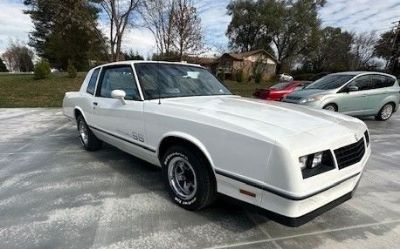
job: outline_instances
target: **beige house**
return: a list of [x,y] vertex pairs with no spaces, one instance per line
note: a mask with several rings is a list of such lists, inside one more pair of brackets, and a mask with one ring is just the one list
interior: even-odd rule
[[235,73],[241,71],[248,78],[253,78],[255,73],[261,73],[262,79],[265,80],[269,79],[275,76],[277,62],[276,58],[265,50],[260,49],[252,51],[240,53],[226,53],[221,56],[217,68],[217,72],[224,72],[227,78],[231,77],[233,78]]

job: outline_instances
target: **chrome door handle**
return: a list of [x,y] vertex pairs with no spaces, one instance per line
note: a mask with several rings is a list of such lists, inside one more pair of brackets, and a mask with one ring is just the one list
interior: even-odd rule
[[97,102],[93,102],[93,105],[96,106],[99,104]]

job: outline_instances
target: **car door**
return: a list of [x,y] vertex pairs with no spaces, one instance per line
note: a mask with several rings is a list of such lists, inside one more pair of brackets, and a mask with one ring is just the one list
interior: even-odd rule
[[[116,65],[103,67],[99,80],[98,85],[93,103],[93,126],[92,128],[104,135],[105,134],[108,139],[113,140],[113,144],[118,147],[125,146],[121,149],[131,148],[135,154],[145,147],[146,141],[143,120],[143,101],[140,93],[138,87],[132,66],[128,64],[126,65]],[[111,93],[114,90],[123,90],[126,94],[125,103],[119,99],[112,98]]]
[[[366,91],[371,88],[371,75],[362,75],[354,79],[338,92],[338,99],[337,103],[339,108],[339,111],[350,115],[363,115],[367,109],[366,105],[367,97]],[[358,91],[349,91],[350,86],[354,86],[358,87]]]
[[372,85],[371,90],[368,91],[367,101],[367,105],[368,111],[371,114],[376,114],[379,110],[381,108],[382,102],[385,98],[386,97],[391,94],[389,88],[387,87],[393,86],[395,80],[394,79],[384,75],[376,74],[372,76]]

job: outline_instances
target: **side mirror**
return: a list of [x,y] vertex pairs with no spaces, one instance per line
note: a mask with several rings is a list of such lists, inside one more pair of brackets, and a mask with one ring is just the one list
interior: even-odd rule
[[354,86],[352,86],[347,87],[346,91],[347,89],[347,92],[352,92],[357,91],[360,89],[358,87],[353,85]]
[[126,103],[125,98],[126,94],[125,91],[121,90],[113,90],[111,93],[111,97],[115,99],[119,99],[122,103],[123,104],[125,105]]

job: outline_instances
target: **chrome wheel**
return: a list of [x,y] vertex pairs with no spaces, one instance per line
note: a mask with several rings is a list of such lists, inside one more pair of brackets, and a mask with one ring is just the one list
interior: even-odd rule
[[189,200],[193,198],[196,194],[197,190],[197,182],[196,175],[195,171],[192,166],[187,160],[180,156],[177,156],[170,160],[168,164],[168,178],[169,184],[172,189],[177,196],[184,200]]
[[390,118],[393,112],[393,106],[390,104],[388,104],[384,106],[382,110],[381,115],[382,120],[386,120]]
[[324,107],[324,111],[325,110],[336,112],[336,108],[332,105],[328,105]]
[[83,121],[80,121],[78,127],[79,132],[81,140],[84,145],[88,145],[89,136],[89,132],[88,129],[86,125]]

